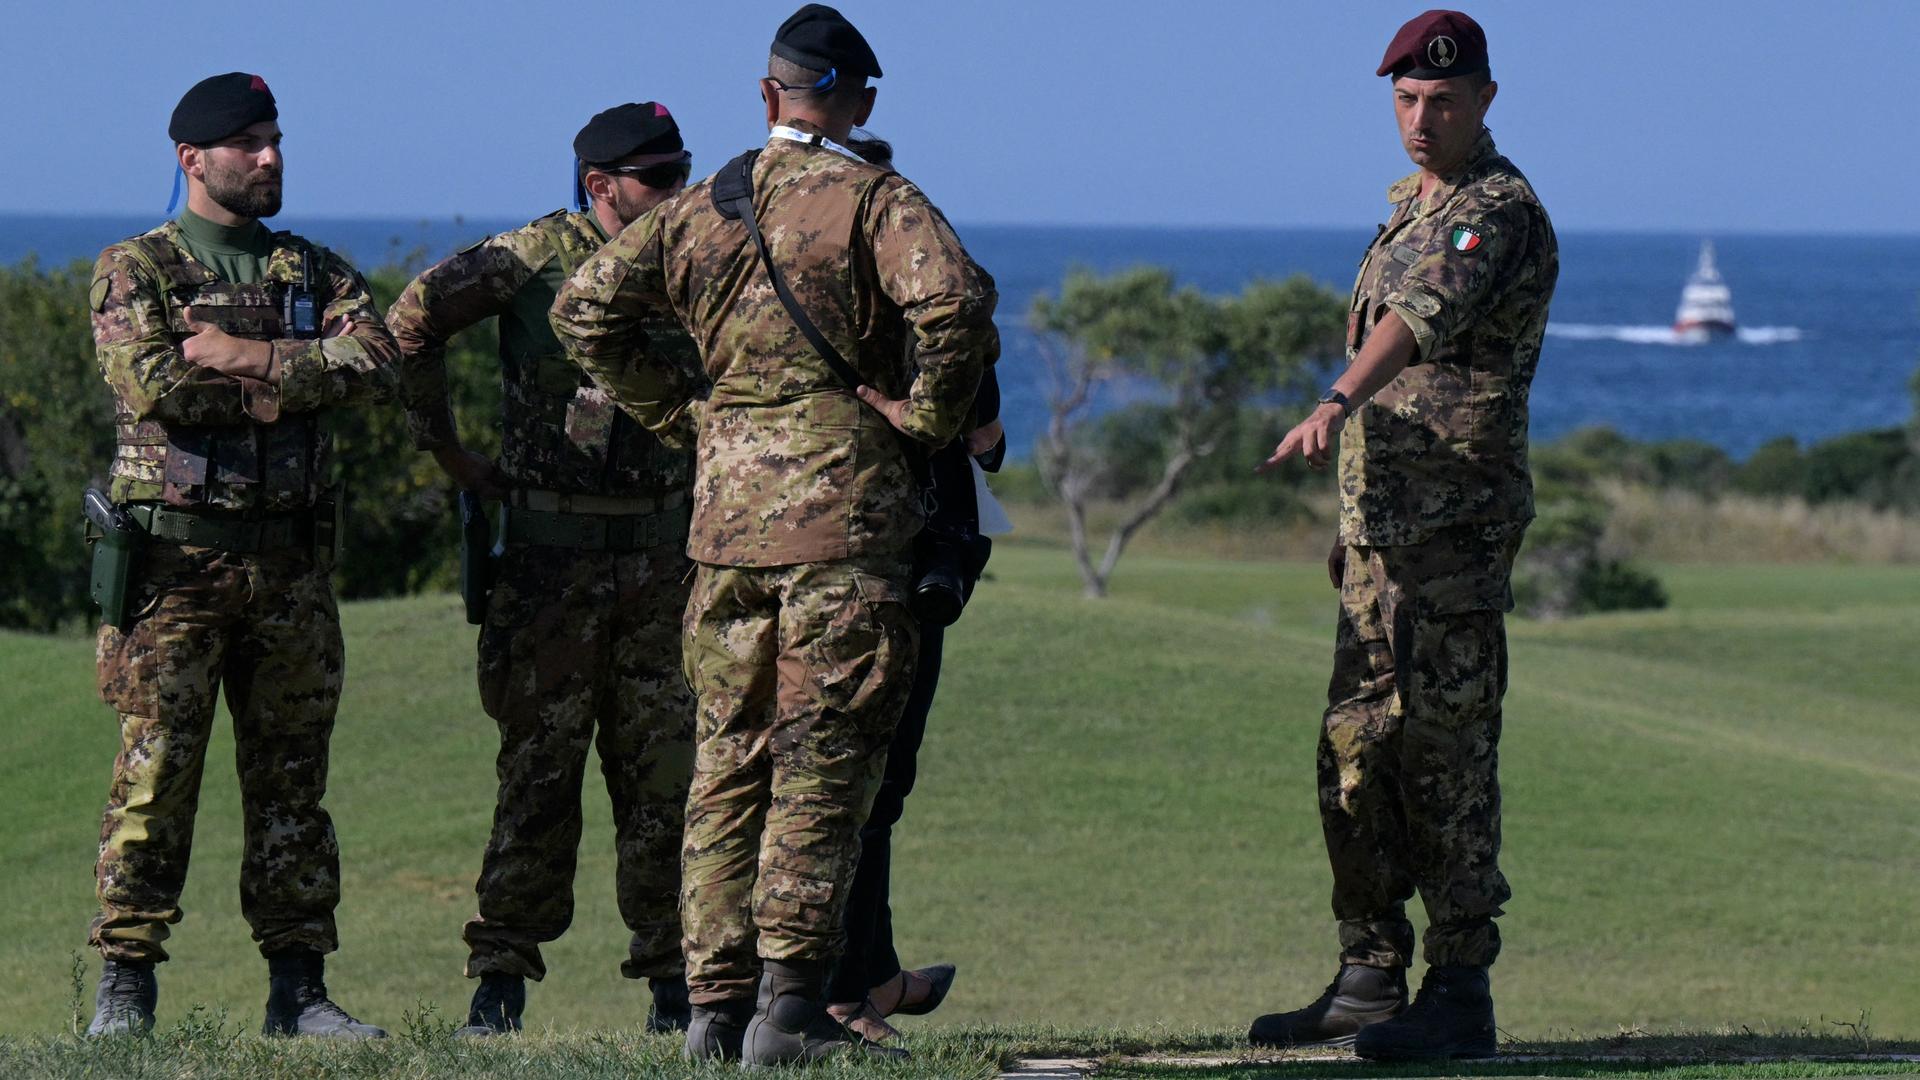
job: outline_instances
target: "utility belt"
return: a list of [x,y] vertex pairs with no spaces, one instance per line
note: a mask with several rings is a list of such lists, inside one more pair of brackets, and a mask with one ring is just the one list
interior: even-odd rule
[[146,502],[114,505],[101,490],[89,488],[82,495],[87,524],[84,537],[93,550],[89,593],[101,609],[103,623],[123,630],[129,621],[135,578],[148,542],[159,541],[246,554],[301,548],[335,554],[342,533],[337,497],[308,509],[268,515],[253,515],[207,510],[189,510]]
[[190,510],[149,503],[133,503],[123,506],[128,516],[153,539],[191,546],[213,548],[239,554],[256,554],[283,549],[308,547],[331,551],[336,548],[339,536],[337,502],[328,501],[307,509],[257,516],[215,511]]
[[520,489],[513,492],[503,507],[502,539],[504,543],[562,547],[596,551],[635,551],[684,541],[690,528],[690,507],[684,491],[654,498],[627,498]]
[[507,545],[549,546],[588,551],[629,552],[685,542],[690,526],[690,507],[684,491],[654,498],[631,498],[567,493],[534,489],[514,489],[502,505],[500,524],[496,532],[478,495],[463,491],[457,499],[462,531],[460,589],[468,623],[482,625],[494,583],[495,564]]

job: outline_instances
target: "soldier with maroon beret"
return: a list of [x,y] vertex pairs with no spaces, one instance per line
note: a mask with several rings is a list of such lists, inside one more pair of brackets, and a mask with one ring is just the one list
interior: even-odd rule
[[[1385,1059],[1492,1055],[1496,1037],[1488,971],[1501,946],[1495,920],[1511,893],[1496,863],[1501,835],[1497,753],[1508,668],[1503,613],[1512,609],[1510,568],[1534,509],[1527,460],[1528,401],[1559,263],[1552,225],[1524,176],[1496,150],[1483,121],[1495,95],[1482,28],[1464,13],[1435,9],[1401,26],[1376,72],[1390,78],[1403,147],[1419,170],[1388,189],[1394,212],[1365,254],[1350,306],[1346,370],[1262,467],[1265,471],[1297,455],[1324,469],[1337,439],[1341,529],[1327,565],[1342,604],[1318,759],[1321,817],[1334,877],[1333,906],[1340,925],[1341,968],[1323,995],[1304,1009],[1259,1017],[1249,1035],[1260,1046],[1351,1045],[1363,1056]],[[1403,907],[1417,890],[1426,906],[1425,972],[1417,1000],[1406,1001],[1414,932]]]

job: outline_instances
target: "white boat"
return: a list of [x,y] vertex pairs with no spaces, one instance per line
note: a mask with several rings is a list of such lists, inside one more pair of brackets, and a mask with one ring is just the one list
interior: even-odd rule
[[1684,286],[1673,326],[1676,335],[1686,340],[1705,340],[1733,335],[1735,331],[1735,318],[1729,289],[1716,268],[1712,241],[1703,241],[1697,267]]

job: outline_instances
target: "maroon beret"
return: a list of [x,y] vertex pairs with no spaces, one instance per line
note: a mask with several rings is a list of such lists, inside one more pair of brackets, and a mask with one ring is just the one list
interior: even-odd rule
[[1488,69],[1488,56],[1485,35],[1479,24],[1463,12],[1437,9],[1427,11],[1404,24],[1394,36],[1376,73],[1380,76],[1407,77],[1425,80],[1445,79],[1472,74]]

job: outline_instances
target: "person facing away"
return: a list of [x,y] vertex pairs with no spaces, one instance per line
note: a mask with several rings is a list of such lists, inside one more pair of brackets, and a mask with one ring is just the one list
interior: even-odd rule
[[[871,113],[880,66],[865,38],[837,10],[809,3],[779,27],[761,88],[771,138],[750,165],[751,207],[775,263],[806,315],[863,380],[857,398],[812,347],[782,303],[744,221],[727,216],[715,202],[712,178],[653,209],[580,267],[556,299],[552,325],[571,356],[648,428],[669,435],[689,412],[698,421],[698,447],[689,553],[698,565],[685,623],[684,662],[698,701],[697,749],[683,855],[682,909],[692,1014],[688,1055],[769,1064],[818,1058],[856,1045],[824,1009],[828,976],[842,949],[844,908],[865,818],[913,679],[918,628],[905,603],[913,538],[925,519],[906,441],[935,448],[960,435],[984,367],[998,356],[991,283],[975,271],[956,235],[916,186],[846,150],[844,140]],[[693,377],[645,357],[645,322],[670,314],[690,331],[713,387],[703,402]],[[917,349],[918,373],[909,374],[908,341]]]
[[[892,834],[917,777],[917,759],[941,672],[945,627],[923,619],[912,690],[887,752],[883,775],[869,815],[860,830],[861,852],[848,895],[845,918],[846,946],[829,984],[829,1014],[859,1036],[881,1043],[898,1035],[888,1016],[929,1014],[945,1000],[958,971],[946,963],[915,969],[904,969],[895,947],[890,892]],[[932,452],[928,460],[937,507],[915,548],[923,551],[930,532],[937,530],[958,575],[963,596],[970,595],[990,555],[991,541],[981,534],[972,461],[978,459],[988,471],[997,471],[1007,445],[999,416],[999,394],[994,366],[984,371],[964,436]],[[886,168],[893,168],[893,148],[885,139],[858,131],[845,144],[863,159]]]
[[[691,457],[638,426],[565,356],[549,325],[548,312],[565,277],[626,225],[685,186],[691,165],[678,125],[664,104],[645,102],[615,106],[592,117],[575,138],[577,211],[558,211],[483,241],[424,271],[404,289],[386,319],[402,350],[401,389],[416,447],[429,452],[462,489],[503,501],[502,543],[477,645],[481,705],[499,728],[496,809],[477,884],[478,910],[465,926],[466,977],[478,979],[462,1036],[520,1030],[528,980],[546,976],[541,945],[559,937],[573,921],[573,877],[582,828],[581,791],[590,747],[596,747],[614,811],[618,908],[631,935],[622,973],[651,983],[653,1030],[685,1030],[687,1013],[678,905],[680,841],[693,752],[693,704],[681,672],[679,625],[688,592],[686,546]],[[447,343],[453,334],[496,316],[504,394],[500,464],[462,446],[448,396]],[[653,357],[698,372],[698,358],[684,332],[669,318],[646,328]]]
[[89,298],[97,359],[116,400],[116,446],[109,493],[144,536],[128,611],[100,627],[97,653],[100,696],[120,715],[121,743],[103,820],[96,874],[100,908],[88,938],[104,959],[90,1035],[137,1033],[152,1028],[157,1000],[156,969],[180,909],[216,696],[223,690],[234,722],[244,837],[240,874],[241,908],[270,970],[264,1032],[351,1038],[383,1036],[330,1001],[323,979],[323,955],[337,949],[338,848],[332,823],[322,804],[345,657],[329,575],[339,530],[328,413],[390,399],[396,350],[362,277],[339,256],[301,237],[261,225],[281,209],[284,165],[276,100],[262,76],[235,71],[200,81],[177,103],[168,130],[189,198],[180,218],[107,248],[98,259]]
[[[1512,894],[1498,866],[1500,811],[1497,757],[1508,668],[1503,613],[1512,609],[1511,566],[1534,508],[1527,459],[1528,400],[1559,266],[1552,224],[1528,182],[1496,149],[1483,121],[1496,95],[1482,28],[1460,11],[1434,10],[1408,21],[1394,37],[1376,74],[1390,77],[1401,141],[1418,170],[1388,189],[1394,212],[1365,254],[1350,306],[1346,369],[1310,416],[1286,435],[1262,470],[1299,456],[1324,469],[1338,428],[1340,531],[1327,566],[1342,599],[1332,675],[1318,752],[1319,809],[1332,870],[1341,967],[1324,994],[1304,1009],[1259,1017],[1249,1035],[1259,1046],[1350,1045],[1362,1056],[1387,1060],[1491,1055],[1497,1051],[1489,971],[1502,945],[1495,920]],[[1403,905],[1417,890],[1428,910],[1419,996],[1406,1002],[1414,935]]]

